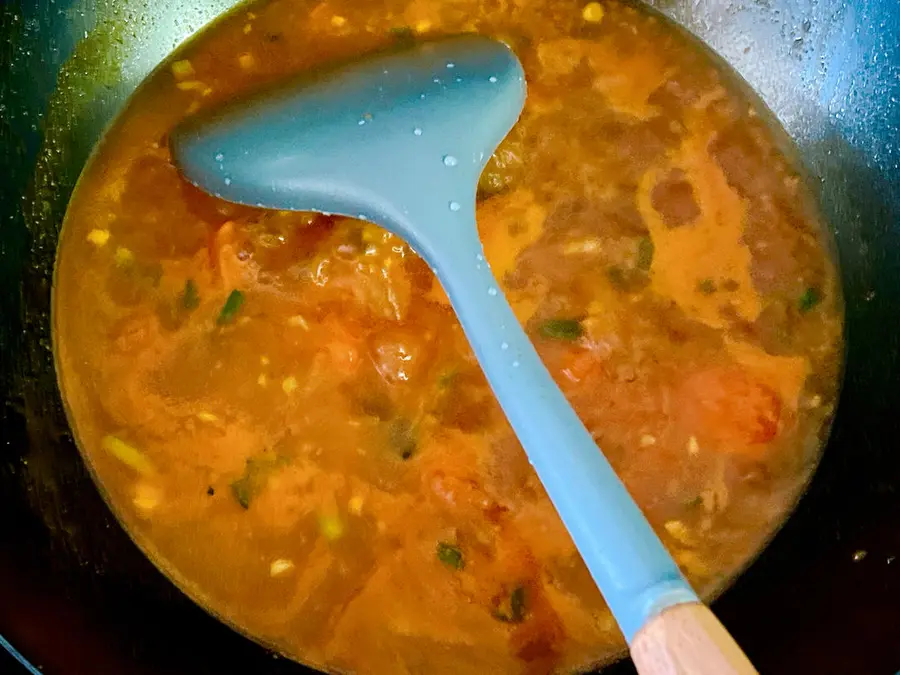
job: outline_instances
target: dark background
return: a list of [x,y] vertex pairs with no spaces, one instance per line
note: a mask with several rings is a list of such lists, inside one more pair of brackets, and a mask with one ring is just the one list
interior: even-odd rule
[[[763,555],[713,607],[764,674],[894,675],[900,668],[900,365],[900,5],[896,0],[754,0],[735,8],[725,2],[660,0],[654,4],[706,38],[759,90],[797,141],[803,159],[821,183],[823,208],[835,231],[844,274],[847,303],[848,355],[845,385],[831,440],[818,472],[796,512]],[[53,371],[49,326],[50,272],[58,227],[77,174],[100,130],[143,72],[116,66],[115,50],[152,50],[150,40],[159,24],[138,22],[140,11],[161,14],[177,10],[178,0],[122,12],[139,25],[122,36],[100,20],[113,1],[75,5],[69,0],[8,0],[0,6],[0,144],[4,179],[0,183],[0,574],[0,633],[44,672],[62,675],[298,674],[306,671],[243,639],[196,607],[151,566],[115,522],[86,474],[62,415]],[[0,675],[17,671],[0,649]],[[626,662],[607,670],[612,675],[634,672]]]

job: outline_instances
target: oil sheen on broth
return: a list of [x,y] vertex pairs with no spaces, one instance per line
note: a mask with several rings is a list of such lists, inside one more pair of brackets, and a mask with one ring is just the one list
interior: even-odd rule
[[79,183],[63,231],[56,278],[55,321],[59,376],[81,449],[115,512],[145,551],[195,599],[234,626],[292,657],[325,669],[373,673],[542,673],[581,670],[621,655],[623,640],[494,399],[440,287],[428,268],[404,242],[369,223],[319,215],[255,210],[212,199],[183,182],[171,163],[166,133],[184,117],[291,73],[388,45],[449,32],[475,31],[507,39],[525,64],[530,94],[520,122],[492,159],[481,181],[477,217],[488,260],[549,369],[691,581],[706,595],[715,592],[757,552],[788,512],[814,466],[834,403],[840,367],[842,323],[839,288],[811,196],[782,151],[780,138],[708,55],[657,17],[616,2],[577,4],[555,0],[324,0],[272,0],[235,11],[190,43],[146,81],[101,145]]

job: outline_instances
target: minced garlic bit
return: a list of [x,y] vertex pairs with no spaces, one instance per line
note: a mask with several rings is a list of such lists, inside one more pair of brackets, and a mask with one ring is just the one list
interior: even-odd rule
[[125,247],[118,247],[115,252],[114,259],[117,266],[125,266],[131,264],[134,259],[134,255],[131,250]]
[[101,442],[102,448],[111,455],[140,474],[147,476],[155,473],[155,468],[148,458],[138,449],[115,436],[109,435],[103,438]]
[[171,70],[175,78],[180,80],[185,79],[194,75],[195,71],[190,61],[188,60],[180,60],[174,62],[171,67]]
[[286,394],[290,394],[298,388],[298,384],[297,379],[293,376],[289,376],[283,379],[282,388]]
[[643,434],[640,440],[641,447],[647,447],[655,445],[656,441],[655,437],[649,434]]
[[348,503],[348,511],[355,515],[359,515],[362,513],[362,509],[364,502],[363,496],[356,495],[351,498]]
[[256,64],[255,57],[250,53],[242,53],[238,58],[238,62],[240,67],[245,70],[249,70],[253,68]]
[[199,92],[202,96],[207,97],[213,93],[213,88],[198,80],[189,80],[175,83],[177,88],[182,91],[194,91]]
[[362,227],[361,239],[366,244],[381,244],[386,243],[393,238],[392,234],[377,225],[371,223],[367,223]]
[[338,15],[334,15],[331,19],[331,25],[339,28],[345,25],[347,21],[345,17]]
[[709,489],[701,491],[700,495],[701,503],[705,512],[708,513],[713,513],[720,509],[721,505],[719,502],[719,496],[715,490]]
[[698,454],[700,449],[699,444],[695,436],[691,436],[688,440],[687,447],[688,453],[693,456]]
[[197,80],[190,80],[186,81],[181,81],[176,83],[177,88],[182,91],[199,91],[201,92],[208,88],[204,82]]
[[273,561],[270,565],[270,576],[274,577],[279,576],[291,570],[295,567],[294,563],[291,560],[280,558]]
[[565,255],[572,255],[594,253],[601,250],[601,243],[599,239],[595,238],[587,238],[568,242],[564,245],[563,251]]
[[693,544],[694,540],[689,530],[681,520],[669,520],[664,523],[664,527],[669,534],[680,543],[689,546]]
[[161,491],[157,486],[144,482],[140,482],[135,487],[134,492],[133,503],[139,510],[147,512],[152,510],[160,503],[162,495]]
[[287,323],[289,326],[302,328],[305,330],[309,330],[309,324],[302,315],[297,314],[292,316],[288,318]]
[[87,236],[87,240],[99,248],[104,246],[108,241],[110,237],[110,231],[103,229],[92,229]]
[[592,23],[600,23],[604,17],[605,13],[603,6],[598,2],[591,2],[584,6],[582,12],[582,16],[585,21]]
[[252,30],[252,24],[248,23],[244,25],[243,32],[245,34],[249,34]]
[[332,514],[319,516],[319,528],[322,535],[327,541],[335,541],[341,538],[344,532],[344,526],[339,516]]
[[258,378],[257,380],[257,384],[262,387],[266,387],[267,385],[267,378],[266,374],[262,373],[261,373]]
[[260,355],[260,361],[261,365],[266,366],[270,364],[270,360],[268,356],[264,355]]
[[414,24],[414,28],[415,32],[420,33],[424,33],[429,31],[432,26],[432,22],[426,19],[424,19],[419,21]]
[[206,411],[202,411],[198,413],[197,412],[196,417],[201,421],[210,423],[217,422],[219,418],[214,414]]
[[689,575],[698,576],[706,576],[710,572],[709,568],[695,552],[690,550],[683,549],[675,552],[674,556],[676,561]]

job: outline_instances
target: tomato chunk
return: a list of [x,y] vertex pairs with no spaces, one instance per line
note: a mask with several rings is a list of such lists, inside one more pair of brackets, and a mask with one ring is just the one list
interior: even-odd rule
[[783,404],[776,392],[737,367],[717,367],[696,373],[688,377],[681,388],[682,420],[701,443],[711,444],[718,449],[758,457],[765,453],[765,445],[778,435]]

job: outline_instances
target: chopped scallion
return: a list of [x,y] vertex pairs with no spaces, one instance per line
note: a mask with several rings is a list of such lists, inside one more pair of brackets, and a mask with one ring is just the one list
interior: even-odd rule
[[540,327],[540,333],[544,338],[573,341],[583,336],[584,330],[580,321],[575,319],[550,319],[542,323]]
[[446,389],[452,386],[459,376],[459,371],[454,369],[453,370],[449,370],[443,373],[438,377],[437,384],[439,389]]
[[250,504],[253,496],[253,482],[248,474],[245,475],[231,483],[230,487],[233,495],[242,508],[249,509]]
[[235,289],[230,293],[223,306],[217,319],[217,324],[221,326],[232,322],[243,304],[244,300],[244,296],[242,292]]
[[199,306],[200,302],[197,286],[193,279],[188,279],[185,284],[181,299],[181,304],[184,309],[190,311],[194,310]]
[[698,292],[704,295],[711,295],[715,293],[717,289],[715,282],[709,278],[705,278],[698,281],[696,287]]
[[436,552],[438,560],[449,567],[458,570],[464,569],[465,563],[462,551],[455,545],[444,542],[438,542]]
[[390,29],[391,35],[397,44],[404,47],[413,45],[416,39],[416,35],[413,29],[408,26],[403,26],[401,27],[395,27]]
[[246,460],[244,471],[242,475],[230,484],[232,494],[241,507],[248,510],[252,500],[261,487],[261,480],[260,473],[263,465],[260,461],[250,458]]
[[525,617],[527,610],[525,587],[521,586],[516,586],[508,596],[502,599],[497,605],[494,610],[493,615],[498,620],[508,623],[521,623]]
[[819,304],[823,299],[823,293],[817,288],[813,287],[809,287],[801,296],[798,302],[798,308],[801,313],[805,313],[811,310]]
[[289,464],[290,458],[267,450],[246,460],[244,471],[240,477],[231,482],[230,487],[233,496],[243,509],[249,509],[252,501],[265,487],[271,473],[279,468]]
[[701,506],[703,503],[703,499],[702,495],[697,495],[690,498],[685,501],[685,506],[688,508],[695,508]]
[[636,266],[639,270],[648,271],[651,267],[655,251],[655,247],[650,237],[642,237],[638,243]]

